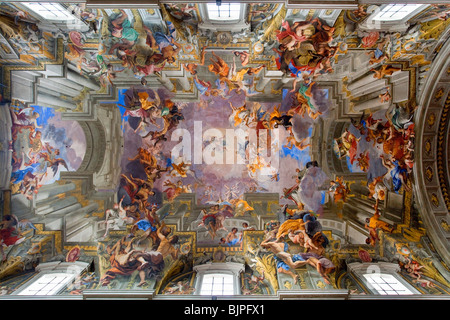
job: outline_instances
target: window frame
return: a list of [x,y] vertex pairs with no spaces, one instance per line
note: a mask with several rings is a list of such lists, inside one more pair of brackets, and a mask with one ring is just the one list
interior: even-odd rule
[[380,5],[374,5],[368,8],[369,15],[360,25],[361,30],[374,31],[384,31],[399,32],[406,31],[409,26],[408,21],[416,15],[424,10],[430,6],[430,4],[420,4],[420,6],[400,19],[390,20],[375,20],[374,18],[388,6],[392,5],[396,5],[398,3],[388,3]]
[[[221,263],[215,262],[194,266],[194,271],[196,272],[195,293],[196,295],[207,296],[231,296],[240,295],[241,293],[239,282],[240,280],[240,275],[244,270],[244,265],[239,263],[229,262]],[[233,294],[202,294],[202,288],[204,279],[206,275],[212,275],[214,274],[231,275],[233,278]]]
[[[206,3],[206,5],[205,6],[209,21],[213,23],[230,23],[241,20],[243,12],[241,3],[237,3],[231,2],[223,3],[219,6],[218,7],[216,3]],[[233,6],[238,6],[240,10],[233,10],[233,12],[239,11],[238,12],[238,16],[236,17],[221,18],[217,18],[211,14],[212,11],[210,7],[215,6],[219,8],[219,11],[221,7],[228,6],[226,5]]]
[[[412,17],[417,10],[421,10],[427,6],[425,4],[407,3],[390,3],[384,5],[380,7],[380,10],[376,12],[372,15],[371,19],[376,21],[385,22],[403,21],[408,19]],[[408,12],[407,14],[399,18],[393,19],[376,19],[379,14],[387,13],[388,11],[387,12],[383,11],[390,6],[392,7],[399,6],[402,5],[403,7],[408,6],[415,6],[413,10]]]
[[[71,274],[60,272],[53,272],[51,273],[44,273],[39,275],[32,280],[27,286],[17,293],[17,295],[22,296],[52,296],[56,295],[62,291],[70,284],[75,280],[76,276],[75,274]],[[50,288],[52,279],[46,279],[44,278],[49,278],[51,276],[60,278],[64,277],[61,281],[60,279],[56,285],[52,287],[54,288]],[[43,287],[39,286],[39,283],[44,279],[46,280]],[[44,288],[46,294],[40,294]]]
[[[60,4],[62,3],[54,2],[20,2],[20,5],[38,16],[43,19],[47,21],[59,23],[76,20],[77,18],[70,13],[65,7]],[[64,14],[64,17],[60,16],[61,17],[54,18],[47,16],[40,11],[36,10],[35,6],[41,6],[44,8],[46,7],[43,5],[49,5],[53,6],[58,9],[57,10],[58,13],[61,12]],[[46,8],[49,12],[53,12],[52,11]]]
[[[42,263],[38,265],[34,270],[38,273],[11,294],[15,296],[30,297],[46,297],[50,299],[57,296],[67,288],[71,284],[82,274],[87,271],[90,263],[78,261],[74,262],[61,262],[52,262]],[[53,293],[48,295],[31,294],[27,294],[27,290],[34,285],[44,277],[51,275],[51,274],[58,275],[62,275],[64,274],[69,275],[65,282]]]
[[[421,295],[421,293],[409,283],[399,275],[400,269],[398,264],[379,261],[374,263],[364,263],[356,262],[347,264],[348,269],[354,277],[356,277],[370,293],[377,296],[388,297],[400,297],[398,296],[410,297],[414,295]],[[385,295],[380,293],[369,281],[365,275],[374,275],[372,274],[386,275],[394,277],[397,282],[411,292],[407,294],[399,294]]]
[[[387,273],[367,273],[363,275],[371,291],[376,291],[380,295],[389,295],[387,296],[396,295],[411,295],[415,294],[398,279],[398,278],[391,274]],[[401,291],[395,288],[388,282],[386,282],[387,278],[391,278],[391,279],[395,280],[395,285],[405,289],[403,294]],[[382,282],[377,280],[374,276],[378,276],[380,281],[381,280],[385,283],[380,283]],[[391,291],[396,293],[390,294]],[[371,279],[374,280],[372,283]]]
[[[230,273],[220,272],[211,273],[207,273],[203,275],[202,281],[201,285],[199,289],[199,295],[213,296],[234,295],[234,287],[235,287],[233,274]],[[205,285],[210,283],[205,281],[211,279],[211,289],[205,289]],[[216,280],[220,279],[220,277],[222,281],[220,288],[218,288]],[[227,290],[226,287],[228,287],[231,283],[231,290]],[[216,292],[220,290],[220,293]]]

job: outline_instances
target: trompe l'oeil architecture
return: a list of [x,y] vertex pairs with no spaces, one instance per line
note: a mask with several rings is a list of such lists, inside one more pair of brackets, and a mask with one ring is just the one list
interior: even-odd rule
[[450,293],[449,256],[450,220],[449,148],[450,10],[449,4],[337,1],[325,3],[300,1],[254,2],[210,2],[149,1],[145,2],[88,1],[84,2],[4,2],[0,3],[1,114],[0,118],[1,256],[0,273],[1,299],[93,299],[97,298],[192,299],[226,298],[301,299],[307,298],[355,299],[396,297],[422,299],[447,298]]

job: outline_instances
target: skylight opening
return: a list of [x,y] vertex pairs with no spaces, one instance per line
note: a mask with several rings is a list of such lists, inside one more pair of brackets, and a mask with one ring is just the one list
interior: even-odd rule
[[234,20],[238,20],[240,17],[241,8],[241,4],[237,3],[223,3],[220,5],[215,4],[217,3],[208,3],[207,6],[208,15],[210,20],[217,20],[221,21]]
[[403,19],[411,14],[418,9],[424,5],[422,4],[390,4],[386,6],[379,12],[374,16],[373,20],[382,21],[399,21]]
[[47,20],[55,21],[74,20],[74,16],[69,13],[63,6],[57,3],[39,2],[22,2],[21,4],[37,14],[43,18]]

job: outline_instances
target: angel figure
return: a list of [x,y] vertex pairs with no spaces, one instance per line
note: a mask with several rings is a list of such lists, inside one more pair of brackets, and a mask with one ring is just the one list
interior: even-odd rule
[[128,158],[129,161],[133,161],[138,160],[145,167],[154,167],[157,165],[157,161],[156,157],[145,148],[141,147],[139,147],[137,151],[138,151],[138,154],[132,158]]
[[33,127],[36,129],[40,129],[43,127],[39,125],[38,124],[37,119],[40,117],[39,113],[35,111],[31,111],[34,109],[31,107],[26,107],[21,109],[18,111],[14,111],[11,107],[10,112],[13,124],[12,128],[13,132],[13,134],[21,129],[25,127]]
[[172,170],[170,170],[170,176],[174,177],[185,178],[189,176],[191,176],[198,182],[196,183],[202,184],[202,183],[198,178],[194,170],[191,169],[191,163],[187,162],[184,161],[183,157],[180,157],[171,162]]
[[195,288],[191,287],[187,278],[186,280],[182,281],[177,281],[176,284],[172,285],[171,286],[164,289],[164,293],[169,294],[192,294],[195,292]]
[[135,130],[136,133],[139,130],[145,125],[153,125],[159,129],[159,125],[156,121],[156,119],[161,118],[161,100],[159,95],[157,91],[154,91],[155,98],[151,100],[147,91],[141,92],[134,91],[134,95],[138,96],[138,102],[136,105],[139,107],[131,109],[124,106],[127,110],[125,111],[124,116],[130,116],[140,118],[139,124]]
[[391,225],[388,223],[382,220],[380,220],[381,215],[379,214],[379,210],[377,209],[371,218],[366,218],[365,222],[365,226],[366,226],[375,230],[376,231],[380,229],[387,232],[391,233],[396,229],[396,225]]
[[333,193],[334,202],[336,203],[340,201],[346,202],[350,192],[350,189],[346,182],[343,179],[343,177],[336,177],[336,179],[331,181],[330,182],[331,187],[330,185],[329,191]]
[[424,266],[421,266],[417,261],[409,259],[410,258],[406,257],[407,263],[403,264],[405,269],[411,277],[418,279],[420,279],[423,273],[420,269],[424,268]]
[[[230,69],[229,65],[221,58],[214,53],[214,51],[212,51],[213,58],[210,58],[210,59],[212,63],[208,66],[208,70],[213,73],[219,76],[220,79],[227,79]],[[213,57],[214,58],[216,59],[214,61]]]
[[296,148],[299,150],[303,150],[311,146],[311,144],[306,142],[309,142],[310,137],[307,137],[301,140],[302,141],[297,141],[294,136],[295,135],[288,135],[290,136],[286,137],[287,144],[283,146],[291,150],[295,147]]
[[294,270],[305,265],[309,262],[297,254],[293,255],[289,253],[289,245],[286,243],[273,241],[273,239],[264,239],[260,244],[261,247],[268,250],[273,253],[277,268],[278,272],[290,275],[293,279],[296,284],[300,276],[293,271]]
[[[310,80],[306,72],[305,74],[304,72],[301,82],[297,76],[293,82],[293,89],[289,92],[295,93],[297,100],[303,107],[307,109],[309,116],[313,119],[315,119],[322,114],[313,103],[312,97],[313,99],[312,88],[315,86],[316,82]],[[295,85],[300,82],[298,90]]]
[[366,223],[364,227],[369,231],[369,236],[366,238],[365,243],[372,246],[375,246],[376,244],[380,239],[376,228],[369,227],[367,223]]
[[377,64],[382,62],[388,58],[387,54],[386,54],[384,49],[386,45],[390,40],[390,36],[388,35],[379,43],[378,43],[376,48],[372,50],[367,51],[366,54],[370,56],[369,64]]
[[244,105],[240,107],[235,107],[230,101],[229,104],[232,110],[232,113],[229,118],[231,124],[237,127],[244,125],[248,126],[251,112],[247,109],[247,105],[245,103]]
[[392,182],[394,190],[397,194],[399,192],[402,186],[403,186],[405,190],[409,190],[412,188],[408,184],[408,171],[406,166],[403,161],[397,159],[393,160],[389,157],[386,157],[383,155],[380,156],[383,166],[388,169],[388,173],[386,173],[385,178],[388,179],[390,178]]
[[347,156],[350,158],[350,163],[353,164],[353,163],[356,159],[356,155],[358,146],[358,142],[359,142],[361,138],[356,138],[356,136],[348,131],[347,127],[345,130],[339,138],[335,139],[336,148],[338,149],[339,154],[340,158],[343,158]]
[[239,57],[242,66],[246,66],[249,62],[249,52],[245,51],[233,51],[234,56]]
[[149,198],[156,193],[152,190],[152,185],[149,184],[148,181],[133,177],[130,173],[130,177],[128,177],[124,174],[120,175],[125,179],[127,183],[124,188],[130,198],[131,203],[139,203],[139,210],[144,211],[144,208]]
[[163,128],[159,131],[150,131],[144,136],[143,137],[144,139],[149,137],[154,142],[153,146],[156,146],[158,142],[162,141],[166,141],[167,139],[166,135],[168,131],[171,124],[170,118],[166,116],[163,116]]
[[235,217],[242,216],[248,211],[252,211],[255,209],[249,205],[247,201],[240,199],[231,199],[230,201],[234,206],[235,213]]
[[176,184],[170,181],[171,180],[167,180],[164,182],[164,186],[167,187],[167,188],[162,191],[165,193],[166,193],[168,201],[171,202],[181,193],[183,193],[183,188],[182,181],[180,180],[177,181]]
[[373,77],[373,78],[377,79],[381,79],[386,76],[390,76],[394,73],[398,71],[401,71],[401,68],[397,68],[392,66],[393,65],[387,65],[385,64],[380,67],[382,68],[376,69],[373,68],[369,70],[373,72],[374,72]]
[[379,206],[380,201],[384,201],[387,193],[387,189],[383,182],[383,178],[381,175],[380,177],[376,177],[373,181],[367,184],[369,191],[369,197],[373,198],[376,202],[374,206],[375,209],[377,210]]
[[318,232],[310,239],[305,240],[305,232],[298,232],[296,233],[290,232],[289,237],[293,243],[298,244],[306,249],[306,252],[301,252],[297,254],[304,260],[305,260],[312,266],[313,266],[322,277],[325,283],[331,284],[330,280],[328,276],[331,273],[335,270],[335,265],[329,259],[324,256],[324,244],[327,240],[325,236],[322,233]]
[[65,160],[57,157],[60,155],[60,150],[52,147],[47,143],[45,143],[44,148],[45,152],[41,152],[39,153],[39,157],[43,159],[52,170],[53,175],[55,176],[58,170],[60,165],[62,165],[69,172],[69,168]]
[[124,226],[125,224],[126,216],[126,212],[122,205],[124,197],[124,195],[119,202],[120,203],[115,203],[112,208],[106,210],[105,213],[105,219],[106,220],[102,221],[105,225],[105,232],[103,236],[104,239],[107,235],[110,229],[113,228],[117,230]]

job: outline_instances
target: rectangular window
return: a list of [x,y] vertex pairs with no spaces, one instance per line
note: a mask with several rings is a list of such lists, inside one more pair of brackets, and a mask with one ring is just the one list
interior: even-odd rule
[[234,295],[233,275],[229,274],[207,274],[203,276],[202,284],[200,292],[201,295]]
[[392,21],[401,20],[409,15],[422,6],[424,4],[390,4],[385,7],[377,14],[374,16],[373,20],[384,21]]
[[381,295],[409,295],[414,294],[395,277],[389,274],[384,274],[374,273],[372,274],[364,274],[365,278],[372,287]]
[[73,20],[74,16],[69,13],[62,5],[57,3],[39,2],[22,2],[21,4],[23,5],[43,18],[49,20],[53,21],[57,20],[60,21],[69,20]]
[[57,273],[49,273],[41,276],[37,279],[30,285],[19,293],[17,295],[32,295],[41,296],[54,295],[61,291],[64,287],[71,283],[74,280],[75,276],[74,274]]
[[208,15],[210,20],[222,20],[220,21],[229,20],[238,20],[240,17],[241,8],[241,4],[237,3],[223,3],[219,6],[215,3],[208,3],[207,6]]

